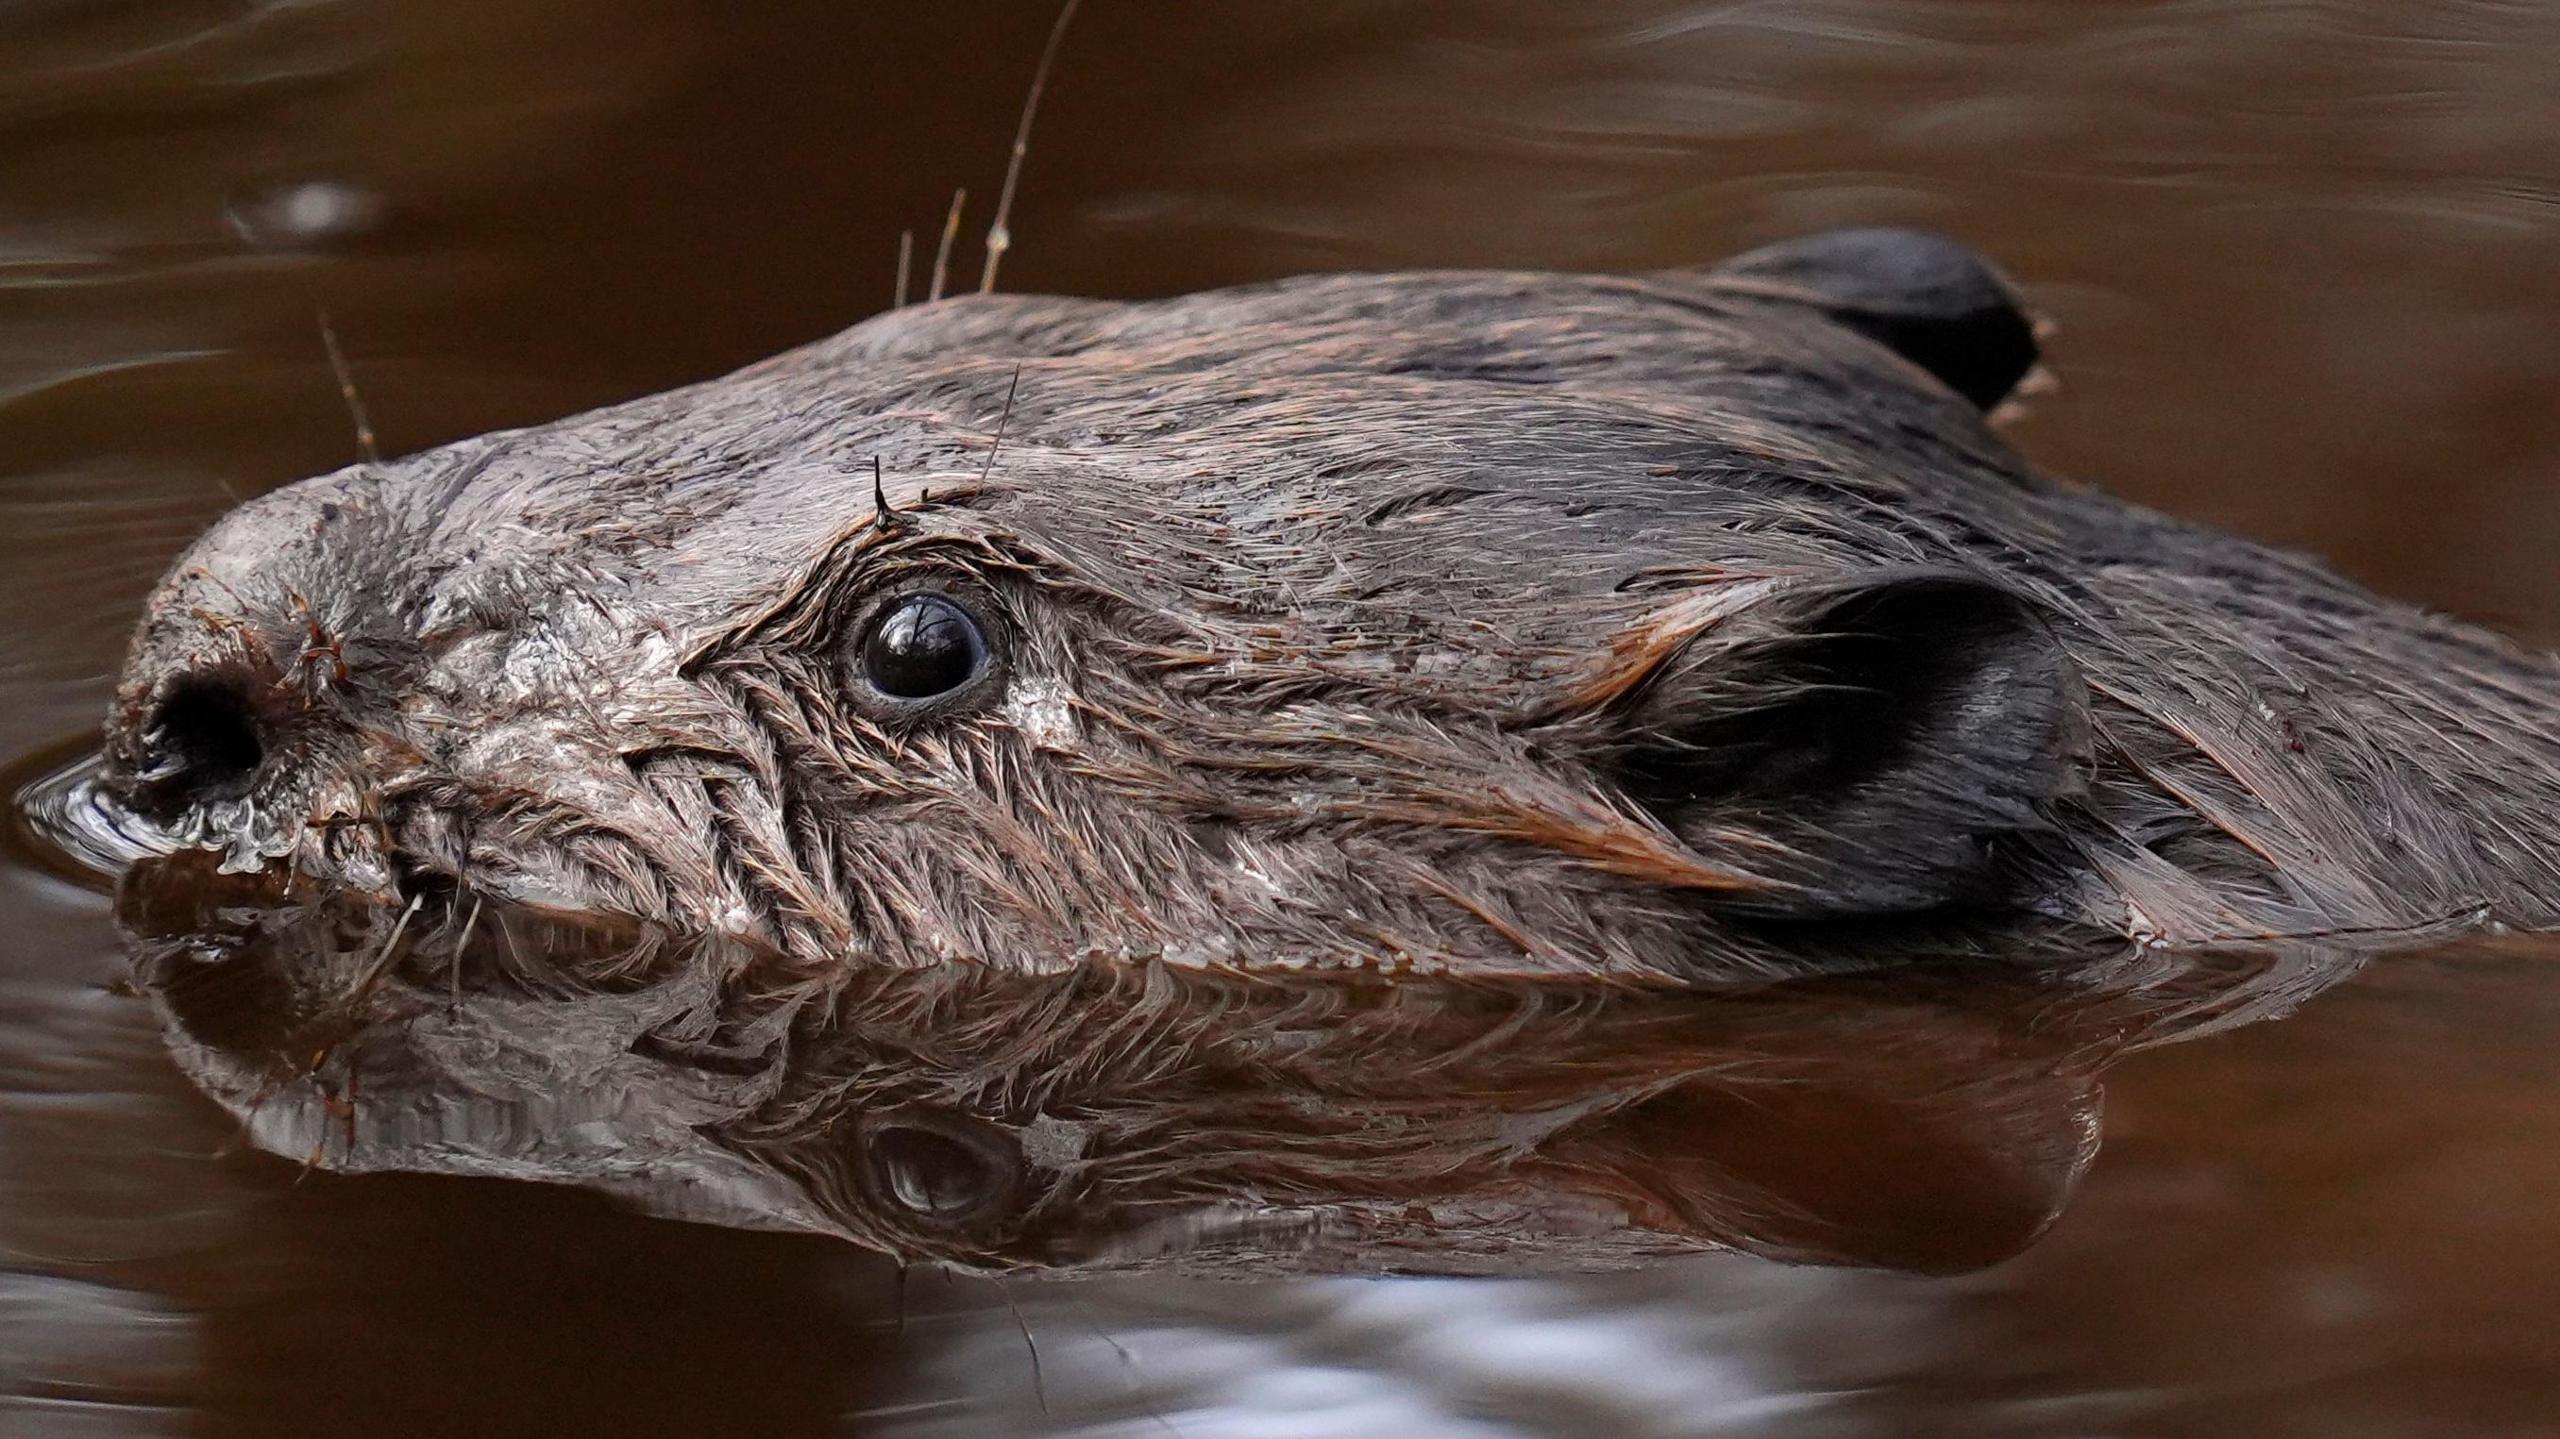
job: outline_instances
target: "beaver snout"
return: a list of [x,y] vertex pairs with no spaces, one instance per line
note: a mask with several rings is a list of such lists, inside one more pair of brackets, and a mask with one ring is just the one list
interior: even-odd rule
[[396,629],[380,617],[398,593],[367,559],[382,526],[372,515],[378,482],[362,474],[327,477],[272,494],[235,511],[197,542],[156,591],[128,656],[106,737],[107,785],[129,806],[166,825],[199,820],[210,834],[238,817],[236,806],[266,791],[302,788],[295,778],[317,751],[331,750],[364,668],[383,669],[391,651],[368,636]]

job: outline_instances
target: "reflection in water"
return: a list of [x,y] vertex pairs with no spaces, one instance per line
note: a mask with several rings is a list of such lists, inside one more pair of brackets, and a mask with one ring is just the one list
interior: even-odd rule
[[[0,1433],[229,1435],[879,1432],[1187,1434],[2534,1434],[2556,1413],[2560,1019],[2547,946],[2392,959],[2287,1022],[2136,1054],[2108,1074],[2108,1146],[2047,1238],[1986,1274],[1926,1280],[1712,1258],[1541,1282],[1028,1283],[895,1275],[841,1241],[646,1221],[574,1191],[444,1178],[315,1176],[257,1153],[173,1071],[148,1006],[118,993],[104,907],[13,834],[0,899]],[[1956,230],[2034,280],[2064,384],[2018,430],[2040,461],[2132,496],[2324,551],[2386,588],[2553,633],[2560,363],[2550,302],[2558,9],[2505,3],[2121,6],[1892,3],[1197,7],[1119,0],[1088,7],[1046,106],[1007,279],[1026,288],[1148,294],[1310,268],[1488,262],[1600,268],[1678,263],[1833,223],[1918,222]],[[0,511],[18,559],[0,570],[0,750],[89,728],[135,603],[172,552],[234,499],[354,455],[311,312],[325,300],[394,451],[710,374],[854,320],[888,299],[898,230],[935,224],[953,183],[990,190],[1048,7],[654,4],[152,4],[21,7],[0,20]]]
[[756,1002],[759,954],[488,906],[433,922],[353,904],[285,901],[277,879],[213,874],[211,856],[192,851],[138,865],[124,880],[119,910],[182,1065],[275,1152],[336,1170],[415,1169],[586,1182],[672,1215],[835,1233],[899,1257],[980,1269],[1523,1270],[1610,1267],[1720,1245],[1802,1260],[1959,1270],[2006,1258],[2044,1228],[2088,1158],[2095,1136],[2095,1070],[2126,1024],[2119,1006],[2092,998],[1912,973],[1711,993],[1591,981],[1238,973],[1109,960],[1042,975],[956,965],[863,974],[815,999]]
[[[2170,1050],[2202,1061],[2141,1076],[2110,1126],[2116,1175],[2020,1261],[1920,1290],[1872,1275],[1711,1260],[1538,1285],[1118,1283],[1049,1289],[955,1275],[1029,1263],[1078,1269],[1593,1268],[1728,1242],[1819,1260],[1956,1269],[2000,1258],[2035,1236],[2087,1159],[2093,1072],[2118,1044],[2209,1022],[2274,968],[2208,967],[2164,1010],[1912,977],[1715,996],[1611,989],[1257,982],[1165,971],[883,976],[788,1052],[829,1061],[778,1077],[752,1035],[687,1030],[688,976],[713,957],[526,913],[461,932],[386,915],[284,897],[189,853],[135,867],[118,906],[180,1060],[291,1158],[329,1168],[424,1167],[578,1180],[690,1216],[822,1228],[941,1262],[912,1277],[840,1240],[636,1222],[558,1188],[385,1176],[304,1185],[246,1157],[182,1163],[151,1190],[185,1202],[122,1231],[164,1252],[115,1256],[104,1290],[42,1278],[24,1298],[46,1329],[113,1342],[33,1354],[80,1370],[116,1354],[118,1392],[245,1417],[239,1433],[319,1432],[400,1412],[422,1432],[521,1432],[613,1414],[648,1432],[828,1432],[849,1416],[903,1432],[1149,1432],[1478,1433],[1458,1413],[1545,1415],[1554,1432],[2051,1433],[2056,1415],[2157,1417],[2209,1399],[2134,1382],[2161,1361],[2252,1376],[2215,1413],[2396,1412],[2407,1316],[2441,1306],[2443,1255],[2486,1237],[2445,1212],[2440,1190],[2559,1140],[2554,1117],[2492,1097],[2547,1089],[2560,1000],[2532,981],[2547,956],[2476,951],[2437,971],[2410,959],[2281,1027],[2282,1063],[2252,1066],[2213,1041]],[[2545,1384],[2542,1354],[2508,1344],[2484,1315],[2427,1345],[2508,1368],[2464,1413],[2493,1413]],[[2323,1362],[2221,1349],[2312,1325],[2386,1366],[2341,1388]],[[2433,1069],[2440,1107],[2378,1104],[2368,1049],[2464,1054]],[[2509,1048],[2458,1048],[2454,977],[2507,1006]],[[29,790],[27,811],[56,834],[91,816],[75,768]],[[2122,1394],[2055,1390],[2051,1362],[2121,1377]],[[2239,1220],[2235,1182],[2278,1196],[2271,1235]],[[124,1001],[128,1061],[153,1047],[140,1006]],[[2190,1302],[2240,1306],[2193,1332]],[[2420,1223],[2377,1250],[2373,1225]],[[249,1387],[201,1393],[197,1372]],[[199,1155],[221,1134],[196,1115]]]

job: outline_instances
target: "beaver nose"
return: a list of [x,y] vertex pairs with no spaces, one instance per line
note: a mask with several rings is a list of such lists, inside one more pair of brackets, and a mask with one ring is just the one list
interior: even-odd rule
[[221,677],[189,677],[172,686],[153,708],[142,729],[133,784],[135,797],[150,809],[166,814],[245,796],[267,757],[270,743],[255,709],[237,682]]
[[382,585],[381,575],[355,567],[380,528],[376,479],[347,472],[303,482],[249,501],[226,515],[177,560],[150,597],[129,649],[107,728],[108,784],[123,802],[163,820],[252,796],[281,777],[288,760],[296,768],[329,727],[350,676],[349,643]]

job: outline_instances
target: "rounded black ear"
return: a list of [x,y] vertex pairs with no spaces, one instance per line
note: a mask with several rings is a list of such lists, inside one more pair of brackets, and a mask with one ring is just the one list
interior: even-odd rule
[[1715,275],[1756,293],[1804,304],[1892,349],[1986,411],[2006,397],[2039,358],[2035,326],[2016,288],[1982,256],[1948,237],[1912,229],[1872,228],[1828,232],[1752,250],[1715,268]]
[[1627,796],[1717,865],[1767,881],[1719,902],[1768,918],[1833,919],[1916,912],[1998,901],[2009,870],[1998,851],[2003,838],[2050,828],[2049,804],[2083,783],[2088,745],[2085,681],[2038,614],[2011,590],[1968,572],[1915,570],[1774,588],[1651,653],[1667,655],[1622,697],[1606,762]]

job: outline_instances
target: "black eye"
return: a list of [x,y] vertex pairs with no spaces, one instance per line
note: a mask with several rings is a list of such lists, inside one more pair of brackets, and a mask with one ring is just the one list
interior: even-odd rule
[[944,1225],[963,1224],[989,1213],[1012,1195],[1020,1163],[1011,1143],[998,1133],[974,1124],[912,1122],[899,1118],[871,1125],[865,1135],[865,1156],[875,1197],[907,1212],[912,1217]]
[[926,699],[955,690],[976,677],[986,663],[987,645],[979,623],[957,603],[936,594],[916,594],[897,601],[875,621],[860,648],[860,662],[864,679],[881,694],[900,699]]

